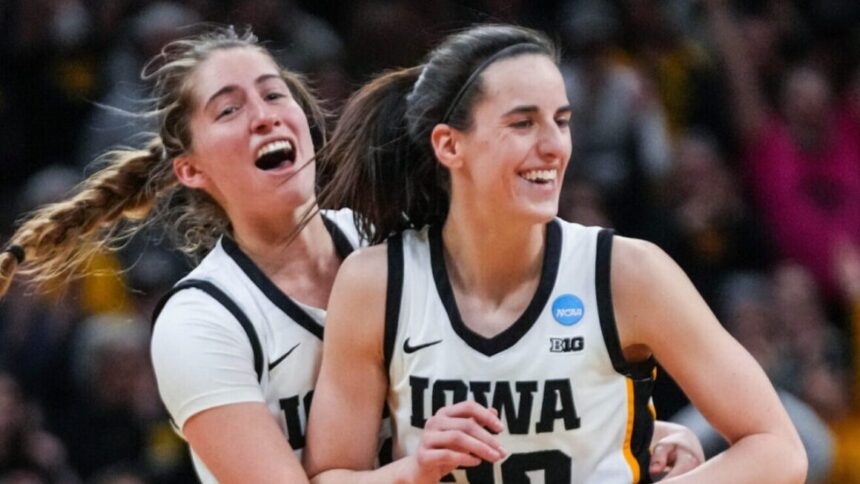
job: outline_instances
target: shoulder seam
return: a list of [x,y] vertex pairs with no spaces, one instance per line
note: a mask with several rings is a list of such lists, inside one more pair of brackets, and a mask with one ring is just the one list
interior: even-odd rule
[[177,284],[166,294],[160,299],[152,315],[152,323],[153,327],[167,302],[173,295],[183,290],[192,288],[201,290],[219,303],[229,311],[239,323],[247,336],[253,353],[254,367],[258,383],[262,381],[263,369],[263,362],[262,347],[257,333],[248,317],[232,299],[212,282],[200,279],[187,279]]

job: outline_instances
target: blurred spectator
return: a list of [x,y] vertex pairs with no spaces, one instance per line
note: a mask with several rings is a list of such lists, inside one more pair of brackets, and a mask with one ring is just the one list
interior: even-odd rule
[[119,146],[136,146],[140,142],[139,135],[147,125],[147,120],[134,114],[146,108],[146,87],[140,77],[145,61],[153,57],[165,43],[180,37],[192,34],[191,26],[199,22],[200,18],[197,12],[177,2],[169,1],[159,1],[146,6],[138,15],[126,21],[129,30],[116,43],[108,54],[104,76],[108,90],[86,124],[78,155],[78,165],[87,167],[101,154],[107,150]]
[[778,111],[769,110],[758,75],[747,51],[751,43],[743,41],[738,27],[723,0],[706,0],[712,28],[727,68],[733,94],[737,128],[744,146],[746,171],[766,222],[781,253],[811,269],[828,296],[837,294],[833,270],[835,245],[844,241],[860,245],[860,154],[860,131],[846,104],[834,104],[831,83],[820,69],[811,64],[798,65],[789,71],[781,91]]
[[784,263],[777,266],[773,273],[774,300],[781,333],[788,341],[788,352],[784,358],[784,364],[791,365],[792,370],[782,384],[809,404],[821,415],[834,418],[844,415],[850,403],[850,361],[845,336],[828,320],[826,308],[820,296],[820,288],[808,270],[798,264]]
[[350,93],[350,85],[343,67],[344,54],[344,42],[324,20],[308,13],[294,0],[233,0],[234,4],[229,22],[239,26],[251,26],[254,32],[260,39],[264,39],[275,47],[274,52],[280,62],[287,68],[309,76],[322,99],[333,100],[345,100]]
[[668,213],[651,224],[654,230],[663,229],[664,233],[648,236],[665,248],[686,272],[708,303],[714,306],[716,293],[725,276],[735,271],[766,270],[771,263],[769,240],[765,236],[755,215],[744,199],[739,182],[722,155],[715,139],[704,131],[691,129],[676,142],[672,170],[666,182],[666,201]]
[[98,54],[93,45],[94,32],[89,10],[84,0],[20,0],[7,2],[7,8],[0,7],[0,14],[8,13],[3,26],[8,29],[4,44],[0,49],[0,94],[5,101],[0,101],[0,157],[4,162],[4,175],[0,181],[7,194],[30,174],[50,164],[65,161],[77,143],[80,120],[89,109],[88,101],[95,97],[100,87]]
[[848,303],[848,316],[853,362],[853,373],[850,377],[851,404],[847,412],[830,420],[836,442],[836,453],[830,482],[860,482],[860,468],[857,464],[860,460],[860,379],[857,375],[860,364],[860,252],[854,244],[840,244],[837,249],[837,276],[844,298]]
[[665,112],[667,127],[674,138],[678,136],[691,126],[699,126],[707,129],[715,135],[723,146],[731,146],[730,118],[726,101],[726,93],[710,56],[697,39],[684,36],[679,10],[685,2],[668,2],[656,0],[621,0],[621,36],[620,43],[629,59],[626,61],[638,69],[654,83],[656,93]]
[[84,477],[90,476],[101,469],[116,463],[141,465],[145,462],[150,431],[164,416],[155,384],[154,375],[148,358],[149,332],[146,321],[119,315],[103,315],[84,320],[76,339],[73,352],[73,367],[77,397],[72,407],[67,410],[63,434],[68,441],[76,443],[69,450],[71,461]]
[[606,197],[607,211],[622,235],[636,236],[642,233],[642,222],[647,219],[653,206],[650,193],[670,167],[669,141],[662,109],[647,79],[635,70],[616,61],[612,54],[618,26],[617,14],[608,2],[601,0],[585,0],[571,3],[563,33],[565,41],[571,48],[573,55],[563,60],[562,71],[566,79],[568,96],[574,112],[572,129],[573,149],[568,178],[585,177],[596,182]]
[[37,420],[37,411],[25,398],[20,388],[10,373],[0,370],[0,482],[22,482],[68,484],[74,484],[80,481],[69,467],[66,460],[66,449],[58,439],[41,428]]

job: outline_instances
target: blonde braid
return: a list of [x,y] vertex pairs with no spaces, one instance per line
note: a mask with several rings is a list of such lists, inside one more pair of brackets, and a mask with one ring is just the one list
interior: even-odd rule
[[[157,120],[159,136],[154,136],[145,150],[119,150],[106,154],[107,167],[86,180],[76,195],[69,200],[52,204],[36,211],[14,234],[0,254],[0,298],[5,294],[16,272],[32,275],[32,281],[38,284],[60,277],[70,277],[93,252],[106,247],[114,250],[147,225],[162,225],[177,247],[194,259],[212,247],[220,236],[231,231],[230,221],[220,206],[204,191],[181,186],[173,173],[172,161],[189,151],[192,144],[189,118],[193,108],[192,73],[216,49],[251,48],[271,57],[270,53],[259,45],[255,36],[249,30],[240,35],[231,27],[215,29],[208,33],[170,43],[143,68],[142,79],[153,82],[153,108],[142,115]],[[325,141],[325,116],[302,78],[284,70],[283,77],[311,122],[311,133],[316,147]]]
[[[148,144],[145,150],[114,151],[107,154],[109,165],[86,180],[71,199],[51,204],[36,211],[17,230],[9,241],[9,246],[18,246],[23,250],[24,260],[19,264],[16,255],[8,251],[0,253],[0,297],[5,294],[16,272],[33,275],[33,282],[38,284],[60,277],[67,277],[96,251],[105,246],[115,246],[128,238],[143,227],[157,194],[172,187],[176,182],[172,176],[164,176],[158,165],[164,164],[165,152],[160,137],[155,136]],[[119,221],[129,221],[129,226],[124,230],[120,229]]]

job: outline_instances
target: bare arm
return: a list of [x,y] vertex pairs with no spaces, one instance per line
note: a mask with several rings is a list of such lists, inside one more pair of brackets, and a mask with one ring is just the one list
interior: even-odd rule
[[220,482],[227,483],[253,482],[258,483],[301,483],[309,481],[292,449],[266,406],[262,403],[250,402],[225,405],[203,411],[189,418],[183,428],[183,432],[191,447]]
[[387,376],[383,369],[383,353],[384,311],[387,276],[384,269],[387,265],[386,254],[382,247],[375,247],[361,254],[365,257],[350,256],[341,267],[332,290],[327,316],[322,365],[316,387],[308,425],[307,446],[304,456],[304,464],[310,476],[317,476],[314,482],[327,482],[339,476],[357,481],[359,476],[346,472],[331,472],[325,476],[318,474],[334,469],[343,468],[357,471],[372,469],[377,449],[377,439],[387,388]]
[[501,425],[494,413],[473,402],[466,402],[443,408],[426,423],[418,455],[404,458],[376,470],[372,470],[376,456],[378,432],[388,389],[388,377],[383,355],[383,343],[387,276],[387,247],[378,246],[360,251],[347,259],[338,273],[329,304],[322,364],[309,419],[307,445],[304,455],[305,467],[315,483],[342,482],[354,483],[371,482],[436,482],[450,471],[462,465],[473,466],[480,463],[478,456],[495,461],[502,455],[486,443],[495,440],[482,426],[501,431]]
[[617,322],[622,345],[626,355],[651,351],[676,380],[704,416],[732,444],[728,450],[685,475],[666,481],[681,482],[803,482],[806,472],[806,456],[799,437],[764,372],[747,351],[725,331],[681,269],[662,251],[653,244],[615,236],[612,256],[611,283]]
[[154,327],[151,346],[153,367],[158,381],[159,393],[177,425],[181,426],[184,436],[195,453],[220,482],[308,482],[303,469],[274,417],[264,403],[264,397],[253,366],[253,352],[247,336],[232,314],[222,305],[211,299],[204,299],[193,290],[179,292],[171,298]]

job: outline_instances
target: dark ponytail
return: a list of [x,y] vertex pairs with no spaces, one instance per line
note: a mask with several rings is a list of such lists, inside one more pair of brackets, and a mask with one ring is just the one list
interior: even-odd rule
[[410,139],[406,118],[406,96],[411,90],[421,71],[420,66],[386,73],[372,81],[353,95],[339,121],[330,142],[317,156],[321,180],[328,180],[320,195],[320,206],[324,208],[350,207],[355,211],[359,230],[373,243],[380,242],[392,233],[444,220],[448,206],[447,172],[440,167],[429,149],[423,149]]
[[378,243],[394,233],[431,224],[441,224],[447,215],[450,198],[450,174],[437,162],[430,140],[430,133],[437,124],[444,123],[463,132],[471,128],[473,108],[482,95],[480,73],[492,63],[502,59],[524,54],[546,55],[558,63],[557,49],[544,35],[536,31],[511,25],[480,25],[451,36],[431,52],[424,65],[385,73],[356,92],[347,103],[328,146],[319,152],[317,159],[320,177],[324,184],[320,194],[320,207],[325,208],[350,207],[356,212],[357,229],[372,243]]

